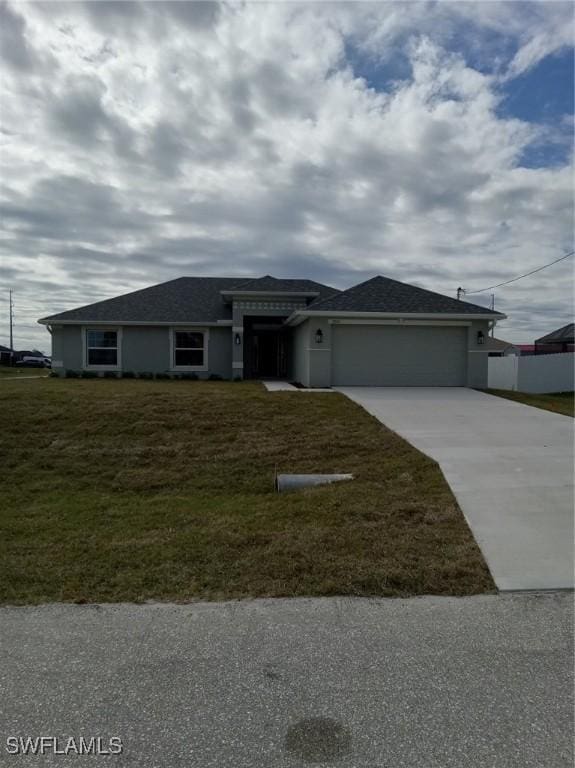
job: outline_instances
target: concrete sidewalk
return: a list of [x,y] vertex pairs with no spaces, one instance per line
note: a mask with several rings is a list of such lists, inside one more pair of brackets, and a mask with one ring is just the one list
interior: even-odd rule
[[[109,766],[129,768],[303,768],[307,765],[370,768],[565,768],[572,767],[572,598],[567,593],[519,594],[466,598],[362,599],[340,598],[248,601],[216,604],[75,606],[69,605],[0,609],[0,764],[4,768]],[[124,748],[122,756],[10,756],[5,751],[6,737],[13,736],[120,737]]]
[[354,388],[339,389],[416,447],[438,462],[461,507],[484,554],[498,588],[504,590],[574,588],[573,505],[573,418],[557,414],[464,388]]

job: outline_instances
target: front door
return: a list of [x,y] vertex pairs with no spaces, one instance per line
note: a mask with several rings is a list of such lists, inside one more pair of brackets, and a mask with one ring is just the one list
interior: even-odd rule
[[287,375],[286,342],[285,333],[277,329],[269,330],[254,330],[252,341],[252,348],[251,373],[254,378],[283,378]]

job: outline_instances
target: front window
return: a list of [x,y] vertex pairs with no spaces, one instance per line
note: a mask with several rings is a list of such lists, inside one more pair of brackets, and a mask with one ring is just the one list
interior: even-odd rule
[[205,333],[200,331],[183,330],[179,331],[174,331],[174,367],[197,368],[203,368],[205,364]]
[[102,367],[106,366],[115,367],[118,365],[118,330],[86,330],[86,361],[88,366]]

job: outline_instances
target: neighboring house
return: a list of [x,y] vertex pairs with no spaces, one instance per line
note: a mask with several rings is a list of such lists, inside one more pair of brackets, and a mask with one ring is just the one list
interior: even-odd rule
[[9,365],[11,361],[12,355],[11,350],[7,347],[0,345],[0,365]]
[[251,379],[274,378],[288,379],[313,388],[340,385],[399,386],[487,386],[487,338],[493,323],[506,315],[380,276],[342,291],[309,280],[266,278],[229,278],[186,277],[41,319],[52,333],[52,367],[55,372],[76,371],[187,374]]
[[570,352],[575,351],[575,343],[574,339],[575,331],[575,323],[570,323],[550,333],[545,336],[535,340],[535,354],[544,354]]
[[494,337],[489,337],[486,341],[486,348],[489,357],[500,357],[512,355],[520,356],[521,352],[518,346]]
[[518,344],[517,346],[519,350],[520,356],[530,356],[535,354],[535,344]]

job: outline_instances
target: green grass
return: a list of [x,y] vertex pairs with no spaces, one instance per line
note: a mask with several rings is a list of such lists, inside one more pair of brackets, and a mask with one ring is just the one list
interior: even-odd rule
[[569,416],[575,417],[575,398],[573,392],[567,392],[547,394],[530,394],[504,390],[491,389],[486,391],[490,394],[509,399],[517,402]]
[[[12,603],[219,599],[257,596],[471,594],[495,589],[480,552],[437,465],[340,394],[267,393],[258,383],[169,382],[45,379],[22,385],[6,381],[1,387],[0,478],[0,601]],[[353,472],[354,481],[279,496],[272,488],[275,466],[281,472]]]
[[28,368],[4,366],[0,366],[0,379],[9,378],[26,378],[32,376],[36,377],[39,376],[48,376],[50,371],[44,368]]

